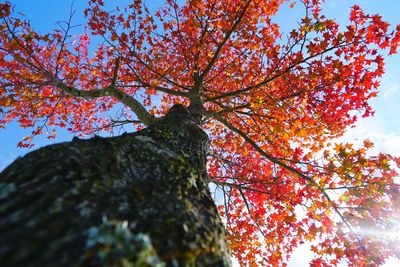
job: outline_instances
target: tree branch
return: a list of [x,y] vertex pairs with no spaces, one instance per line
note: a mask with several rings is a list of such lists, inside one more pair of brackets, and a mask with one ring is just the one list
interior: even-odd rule
[[135,113],[137,117],[141,122],[147,126],[155,123],[157,119],[147,111],[143,105],[138,101],[128,94],[118,89],[111,85],[103,89],[98,89],[83,91],[85,90],[79,90],[73,87],[66,85],[59,81],[54,83],[54,85],[64,92],[65,92],[71,95],[83,98],[94,98],[111,96],[116,98],[122,103],[127,106]]
[[118,78],[118,73],[120,65],[120,57],[117,57],[115,63],[114,71],[112,80],[111,85],[111,86],[115,86]]
[[208,73],[211,69],[215,63],[223,47],[229,39],[231,35],[235,30],[238,25],[241,21],[245,14],[252,0],[248,0],[245,5],[243,9],[239,15],[237,20],[236,21],[225,35],[224,39],[222,41],[218,46],[217,49],[212,58],[203,71],[201,75],[201,79],[203,79]]
[[330,205],[339,216],[350,231],[354,233],[357,238],[358,238],[352,229],[351,225],[349,223],[345,218],[338,208],[331,199],[329,195],[311,178],[295,168],[284,163],[279,160],[271,155],[267,153],[262,149],[242,131],[231,124],[225,119],[217,113],[213,112],[206,112],[205,116],[213,117],[214,118],[221,123],[226,127],[234,132],[240,136],[249,144],[259,153],[263,156],[270,161],[287,170],[297,175],[302,178],[306,181],[312,186],[317,188],[324,196],[330,204]]
[[319,53],[314,54],[316,55],[311,55],[298,62],[294,63],[290,65],[285,69],[278,73],[270,77],[272,73],[268,74],[266,78],[262,81],[257,84],[248,86],[249,87],[244,88],[234,91],[222,94],[221,95],[205,99],[205,102],[207,102],[229,97],[240,95],[254,89],[260,88],[260,87],[265,85],[289,72],[297,66],[301,64],[305,63],[309,60],[327,53],[333,50],[344,46],[349,44],[342,43],[342,44],[335,46],[330,47]]

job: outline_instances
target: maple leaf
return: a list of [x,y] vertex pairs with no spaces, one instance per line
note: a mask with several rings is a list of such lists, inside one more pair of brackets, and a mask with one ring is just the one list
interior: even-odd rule
[[[306,14],[285,38],[273,17],[286,0],[221,0],[187,1],[179,5],[174,1],[167,1],[152,14],[141,1],[135,1],[125,9],[108,10],[102,0],[90,0],[85,13],[88,29],[78,36],[70,36],[71,22],[49,34],[41,34],[16,12],[10,2],[0,3],[0,127],[11,121],[18,121],[21,127],[35,127],[31,135],[17,145],[30,148],[34,136],[44,133],[43,128],[53,129],[47,138],[55,138],[55,126],[64,127],[75,134],[90,135],[104,130],[109,131],[128,124],[138,129],[151,124],[174,104],[181,103],[200,118],[199,123],[211,137],[211,148],[207,171],[224,198],[216,200],[229,232],[228,240],[235,256],[243,266],[267,263],[272,266],[282,265],[287,254],[304,241],[315,241],[313,266],[337,265],[342,258],[358,266],[375,266],[394,253],[388,242],[355,231],[369,223],[369,227],[393,231],[393,226],[386,223],[399,216],[399,187],[393,167],[400,159],[383,153],[371,158],[368,153],[373,144],[367,139],[361,149],[348,144],[330,144],[332,139],[341,136],[357,119],[353,111],[362,111],[366,117],[373,114],[368,101],[375,96],[384,70],[383,53],[395,54],[400,40],[400,25],[391,31],[389,26],[380,16],[367,14],[357,5],[350,10],[349,24],[343,27],[323,14],[322,0],[302,1]],[[89,44],[100,37],[107,41],[90,50]],[[303,208],[304,218],[299,213],[298,208]],[[295,8],[295,2],[286,7]]]

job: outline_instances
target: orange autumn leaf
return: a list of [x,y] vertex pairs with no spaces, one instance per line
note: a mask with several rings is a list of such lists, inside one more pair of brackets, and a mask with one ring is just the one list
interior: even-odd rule
[[45,34],[35,30],[10,2],[0,3],[0,128],[14,120],[22,127],[32,127],[32,134],[17,144],[22,147],[31,147],[36,135],[44,134],[51,138],[55,138],[57,127],[65,127],[74,134],[91,135],[100,132],[120,131],[126,125],[140,129],[162,115],[175,103],[182,103],[200,117],[201,126],[209,134],[211,145],[208,161],[208,174],[218,191],[216,203],[226,222],[229,242],[234,255],[243,266],[282,266],[296,247],[307,241],[315,242],[313,266],[335,266],[343,259],[356,266],[376,266],[398,252],[391,244],[391,238],[365,234],[360,229],[372,229],[390,232],[398,231],[399,225],[392,222],[400,217],[400,195],[395,164],[400,165],[399,157],[386,154],[370,155],[371,141],[365,140],[361,147],[333,142],[359,119],[374,114],[368,101],[376,95],[384,70],[384,54],[396,53],[400,38],[400,25],[392,29],[382,16],[366,14],[358,5],[351,8],[348,25],[341,25],[333,18],[328,18],[321,0],[304,1],[295,8],[304,8],[304,15],[286,37],[275,18],[280,7],[294,13],[295,2],[280,0],[245,0],[166,1],[157,9],[150,11],[142,1],[135,1],[126,8],[111,10],[100,0],[90,0],[85,11],[87,22],[81,34],[72,36],[66,31],[72,24]]

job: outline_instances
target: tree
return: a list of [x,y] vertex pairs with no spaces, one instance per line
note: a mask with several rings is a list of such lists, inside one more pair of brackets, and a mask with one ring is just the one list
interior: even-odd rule
[[113,266],[117,267],[138,266],[151,266],[155,267],[172,266],[229,266],[230,256],[227,246],[224,228],[207,187],[206,158],[208,137],[193,120],[191,115],[182,105],[175,105],[163,119],[142,131],[111,138],[93,138],[89,140],[74,139],[73,141],[42,148],[13,163],[1,173],[0,196],[0,266]]
[[[345,28],[323,14],[322,0],[306,0],[289,3],[283,0],[262,0],[228,1],[216,0],[179,2],[170,0],[153,12],[143,1],[137,0],[126,7],[112,10],[100,0],[90,0],[85,13],[87,21],[85,33],[71,37],[72,18],[60,24],[60,29],[48,34],[42,34],[36,31],[14,11],[10,3],[1,4],[0,52],[1,56],[0,126],[17,119],[21,127],[33,127],[32,135],[21,141],[20,146],[31,146],[32,138],[47,130],[49,139],[55,136],[56,127],[66,127],[71,132],[81,135],[91,135],[129,125],[139,128],[155,125],[173,103],[186,105],[194,120],[211,136],[207,170],[216,191],[216,202],[228,232],[228,242],[235,256],[242,264],[281,265],[295,247],[306,241],[313,241],[314,266],[336,265],[342,259],[358,266],[373,266],[381,264],[388,256],[399,255],[399,249],[394,240],[369,235],[363,230],[398,231],[399,187],[394,166],[400,167],[400,158],[382,153],[370,156],[369,151],[374,145],[366,139],[361,147],[335,142],[359,118],[373,115],[368,100],[376,96],[380,78],[384,72],[384,53],[395,54],[400,38],[400,25],[394,30],[378,15],[365,14],[359,6],[353,6]],[[288,36],[282,36],[279,25],[272,20],[279,8],[289,6],[304,9],[305,15]],[[90,39],[98,42],[97,47],[90,47]]]

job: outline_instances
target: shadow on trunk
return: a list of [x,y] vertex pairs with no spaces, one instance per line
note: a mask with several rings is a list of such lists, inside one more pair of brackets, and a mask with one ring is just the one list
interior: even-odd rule
[[175,105],[166,116],[155,124],[139,132],[112,138],[97,137],[87,140],[75,139],[71,142],[47,146],[18,159],[0,174],[0,266],[230,266],[230,255],[226,245],[225,232],[207,186],[206,163],[208,137],[196,124],[187,110],[183,106]]

